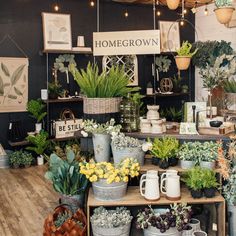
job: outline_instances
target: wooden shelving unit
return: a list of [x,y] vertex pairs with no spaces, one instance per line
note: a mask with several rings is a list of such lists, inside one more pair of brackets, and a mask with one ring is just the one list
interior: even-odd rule
[[182,96],[189,96],[189,93],[170,93],[166,94],[160,93],[153,93],[155,94],[145,95],[147,97],[155,97],[153,96],[160,97],[167,97]]
[[81,97],[77,97],[75,98],[58,99],[54,99],[42,100],[46,103],[66,103],[75,102],[79,102],[83,101],[83,98]]
[[53,50],[43,50],[43,53],[58,54],[63,54],[61,53],[70,54],[93,54],[93,52],[89,50],[90,51],[76,50],[55,50],[51,49]]
[[[105,201],[97,200],[94,196],[92,189],[90,188],[88,196],[87,207],[88,232],[88,235],[90,235],[90,215],[92,207],[106,206],[104,207],[125,206],[139,206],[156,205],[154,206],[161,205],[168,205],[173,204],[173,201],[167,200],[162,194],[160,199],[156,201],[148,201],[140,195],[139,186],[129,186],[125,197],[118,201]],[[181,199],[174,202],[179,203],[184,202],[190,204],[215,204],[217,212],[217,224],[218,228],[217,235],[220,236],[225,236],[225,199],[218,192],[215,197],[211,198],[207,198],[203,197],[204,198],[196,199],[192,198],[190,192],[185,188],[181,188]]]

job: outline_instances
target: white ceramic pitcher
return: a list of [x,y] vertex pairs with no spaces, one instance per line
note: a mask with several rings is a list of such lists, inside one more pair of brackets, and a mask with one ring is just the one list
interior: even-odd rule
[[144,174],[142,175],[140,179],[140,184],[142,180],[146,178],[148,178],[154,176],[158,176],[158,171],[156,170],[149,170]]
[[165,177],[167,178],[163,178],[161,182],[161,192],[167,196],[165,197],[169,200],[171,200],[175,201],[181,199],[180,186],[180,177],[179,175],[175,175],[171,174],[167,176]]
[[176,170],[168,170],[162,174],[161,177],[161,183],[162,181],[162,180],[170,175],[176,175],[177,177],[178,171]]
[[141,177],[140,184],[140,193],[145,199],[150,200],[157,200],[160,198],[159,181],[159,177],[157,174],[157,170],[155,174],[154,171],[148,171],[147,174],[146,174]]

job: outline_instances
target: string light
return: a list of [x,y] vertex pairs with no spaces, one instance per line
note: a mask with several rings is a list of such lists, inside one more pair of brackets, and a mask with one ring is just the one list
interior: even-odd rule
[[95,6],[95,2],[92,0],[90,2],[90,6],[93,7]]
[[180,22],[180,25],[183,26],[184,26],[184,20],[183,18]]
[[204,12],[204,15],[207,16],[209,12],[208,11],[207,4],[206,4]]
[[125,17],[127,18],[129,15],[128,10],[127,12],[127,8],[124,14]]
[[54,7],[54,11],[58,12],[60,8],[59,8],[58,4],[55,4]]
[[187,14],[187,9],[184,9],[183,13],[186,14]]
[[159,10],[156,12],[157,16],[160,16],[161,14],[161,12]]

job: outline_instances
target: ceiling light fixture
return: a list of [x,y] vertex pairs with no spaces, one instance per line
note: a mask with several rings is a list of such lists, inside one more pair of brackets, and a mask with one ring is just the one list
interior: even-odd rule
[[157,16],[160,16],[161,14],[162,13],[158,10],[156,13]]
[[59,8],[58,4],[55,4],[54,7],[54,11],[58,12],[60,8]]
[[95,6],[95,2],[92,0],[90,0],[90,6],[93,7]]

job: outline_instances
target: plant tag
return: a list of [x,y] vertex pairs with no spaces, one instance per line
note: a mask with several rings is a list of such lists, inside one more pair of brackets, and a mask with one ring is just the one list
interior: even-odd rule
[[217,224],[215,223],[212,224],[212,229],[213,231],[217,231]]

